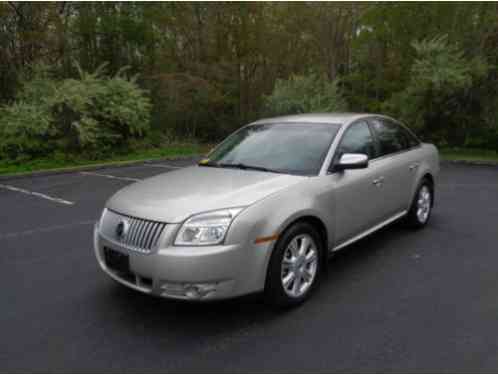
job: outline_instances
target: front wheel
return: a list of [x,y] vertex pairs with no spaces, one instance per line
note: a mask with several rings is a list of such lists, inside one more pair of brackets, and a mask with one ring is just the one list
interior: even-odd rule
[[318,281],[321,268],[323,245],[319,234],[313,226],[305,222],[300,222],[293,225],[285,231],[277,243],[272,255],[269,266],[265,291],[266,300],[271,304],[290,307],[301,303],[308,298],[315,287]]
[[431,184],[428,179],[424,178],[419,185],[407,216],[407,222],[411,227],[416,228],[421,228],[425,226],[429,220],[432,211],[433,201],[433,188]]

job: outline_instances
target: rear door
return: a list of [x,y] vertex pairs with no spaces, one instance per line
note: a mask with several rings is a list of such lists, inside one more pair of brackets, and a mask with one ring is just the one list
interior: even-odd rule
[[382,182],[381,191],[382,206],[381,210],[383,219],[386,220],[408,209],[408,207],[411,197],[412,188],[414,181],[415,171],[418,166],[417,156],[417,152],[414,151],[418,144],[409,138],[410,133],[403,127],[397,123],[389,119],[383,118],[373,118],[369,120],[378,145],[379,155],[371,164],[375,164],[380,176]]

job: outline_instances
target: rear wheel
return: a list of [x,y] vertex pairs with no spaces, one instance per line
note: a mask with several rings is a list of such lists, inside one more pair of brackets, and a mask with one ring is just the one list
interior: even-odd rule
[[411,227],[416,228],[421,228],[425,226],[429,220],[432,211],[433,201],[433,189],[432,185],[428,179],[424,178],[419,185],[417,191],[415,195],[410,209],[407,216],[407,222]]
[[304,222],[300,222],[293,225],[287,230],[286,230],[277,243],[272,255],[269,266],[265,291],[265,296],[268,302],[280,306],[293,306],[301,303],[307,299],[317,284],[321,267],[323,247],[320,236],[316,229],[308,223]]

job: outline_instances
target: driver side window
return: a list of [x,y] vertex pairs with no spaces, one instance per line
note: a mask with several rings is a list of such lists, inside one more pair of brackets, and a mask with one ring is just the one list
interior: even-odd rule
[[375,158],[376,154],[374,141],[368,125],[365,121],[355,123],[349,127],[343,137],[336,153],[338,159],[345,153],[357,153],[366,154],[370,160],[371,159]]

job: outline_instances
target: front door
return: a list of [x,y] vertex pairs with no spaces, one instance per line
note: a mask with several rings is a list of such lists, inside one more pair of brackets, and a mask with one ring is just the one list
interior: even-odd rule
[[[331,183],[334,187],[336,224],[335,233],[335,242],[338,246],[375,225],[380,221],[381,188],[380,184],[376,184],[379,174],[378,165],[370,162],[368,168],[339,171],[331,174]],[[343,153],[358,153],[365,154],[370,158],[376,158],[376,149],[373,137],[367,122],[363,120],[349,125],[339,144],[332,163],[337,163]]]

